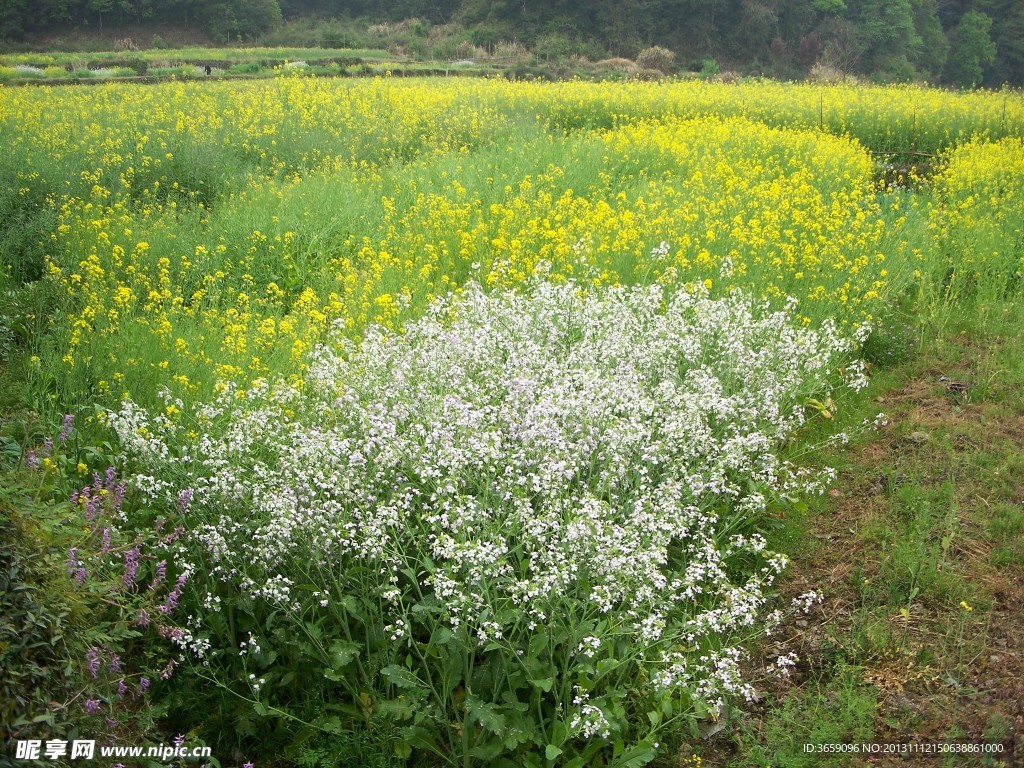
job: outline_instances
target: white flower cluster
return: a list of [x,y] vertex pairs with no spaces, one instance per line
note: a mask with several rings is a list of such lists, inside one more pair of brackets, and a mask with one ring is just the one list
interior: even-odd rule
[[[819,390],[848,359],[853,346],[830,325],[817,330],[798,326],[789,311],[774,311],[738,292],[715,301],[700,287],[668,295],[659,286],[586,292],[577,285],[540,282],[527,293],[487,293],[473,285],[397,335],[371,328],[359,345],[340,339],[315,351],[304,388],[262,382],[243,393],[232,387],[194,413],[202,433],[194,439],[129,405],[109,417],[124,443],[154,477],[174,477],[193,491],[192,510],[207,510],[207,522],[191,527],[191,546],[200,548],[205,569],[274,604],[290,605],[295,562],[343,577],[349,564],[378,573],[381,605],[396,610],[387,630],[397,639],[408,631],[396,618],[403,596],[428,590],[441,602],[450,625],[471,624],[481,641],[503,636],[494,606],[513,606],[526,623],[543,624],[567,596],[623,618],[642,646],[657,642],[669,625],[689,645],[754,624],[769,585],[786,561],[766,551],[762,537],[729,534],[722,515],[734,522],[763,510],[771,496],[820,491],[822,479],[780,461],[777,448],[805,421],[799,401]],[[660,684],[685,681],[713,704],[726,692],[745,692],[728,648],[693,665],[665,654]],[[591,711],[580,716],[583,730],[602,731],[601,717]],[[598,653],[600,643],[586,637],[578,652]],[[733,561],[762,563],[738,576]],[[412,570],[418,584],[398,575]]]

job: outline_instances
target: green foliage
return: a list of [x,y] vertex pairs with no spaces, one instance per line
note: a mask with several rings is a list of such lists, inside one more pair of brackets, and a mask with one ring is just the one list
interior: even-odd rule
[[[728,61],[730,69],[756,70],[782,48],[796,52],[811,39],[833,52],[831,66],[888,81],[920,76],[933,79],[943,73],[951,44],[962,38],[968,43],[962,59],[948,69],[948,81],[956,84],[977,83],[975,60],[981,61],[985,82],[1024,85],[1024,6],[1014,0],[982,0],[941,4],[934,0],[758,0],[699,2],[695,0],[605,0],[584,4],[567,0],[543,3],[504,0],[236,0],[79,0],[34,7],[30,0],[0,0],[0,40],[15,41],[68,24],[130,30],[145,20],[200,29],[220,42],[256,40],[303,46],[348,47],[397,45],[419,58],[430,58],[432,49],[452,36],[448,28],[465,24],[464,38],[485,49],[511,40],[537,48],[538,56],[548,61],[578,54],[597,60],[609,54],[630,57],[654,43],[700,58],[711,57]],[[994,60],[973,41],[978,37],[976,20],[958,29],[965,15],[985,14],[994,22],[989,34],[997,46]],[[165,47],[167,42],[154,35],[153,48]],[[812,60],[799,63],[805,71],[816,62]]]
[[819,753],[805,751],[804,744],[828,745],[855,744],[873,740],[877,702],[874,690],[860,681],[860,669],[840,665],[829,679],[805,685],[801,690],[790,693],[782,702],[770,708],[765,719],[761,743],[755,745],[735,764],[755,768],[806,768],[846,765],[849,760],[849,753]]
[[840,14],[846,11],[847,6],[845,0],[811,0],[811,5],[813,9],[821,13],[828,14]]
[[56,696],[64,695],[60,685],[62,662],[59,649],[70,612],[69,605],[49,598],[43,585],[39,585],[40,570],[24,552],[24,542],[13,517],[5,494],[0,500],[0,739],[6,744],[9,739],[25,732],[33,722],[50,726],[56,725],[53,714],[47,712],[43,704]]
[[704,77],[711,77],[720,73],[720,67],[718,61],[712,58],[705,58],[700,63],[699,74]]
[[[55,734],[82,732],[150,743],[156,735],[147,689],[171,666],[168,647],[154,636],[167,590],[156,575],[157,537],[128,531],[116,529],[124,490],[111,469],[69,495],[73,477],[89,478],[89,467],[103,467],[112,457],[109,443],[87,444],[68,417],[58,439],[47,439],[42,447],[26,451],[14,465],[0,461],[0,671],[0,736],[6,743],[9,738],[53,738]],[[137,620],[145,609],[153,614],[153,625],[147,631]],[[16,445],[6,436],[0,439],[5,459]],[[152,590],[140,583],[148,577]]]
[[993,19],[993,28],[989,31],[993,41],[996,45],[996,57],[989,74],[988,83],[995,84],[1005,80],[1018,85],[1024,84],[1024,4],[1013,0],[980,0],[974,4],[977,9]]
[[938,16],[937,0],[914,0],[914,23],[917,34],[920,38],[921,44],[913,59],[913,63],[919,71],[935,78],[942,74],[949,52],[949,43]]
[[879,71],[883,73],[882,79],[905,79],[906,70],[904,63],[917,54],[922,43],[914,24],[914,11],[911,0],[856,0],[855,4],[851,5],[851,12],[857,25],[858,36],[864,51],[864,62],[868,71]]
[[952,50],[945,73],[945,78],[948,82],[964,87],[974,87],[982,82],[985,68],[995,62],[996,46],[990,35],[993,23],[992,19],[984,13],[970,11],[963,16],[955,31]]

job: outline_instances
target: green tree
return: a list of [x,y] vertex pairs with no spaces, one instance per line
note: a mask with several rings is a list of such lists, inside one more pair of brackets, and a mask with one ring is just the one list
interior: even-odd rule
[[746,57],[758,57],[769,49],[771,42],[778,32],[778,16],[776,10],[777,3],[760,0],[743,0],[734,11],[732,30],[732,35],[737,52]]
[[862,62],[865,71],[886,80],[903,80],[912,79],[916,73],[910,61],[916,57],[922,43],[914,24],[914,9],[910,0],[857,0],[848,4],[848,17],[856,25],[860,42],[864,52]]
[[920,72],[935,78],[940,77],[947,60],[950,46],[938,15],[938,6],[936,0],[913,0],[915,30],[921,41],[919,48],[912,61]]
[[118,7],[122,15],[126,18],[134,19],[137,24],[141,24],[143,19],[151,17],[154,13],[153,0],[119,0]]
[[27,0],[0,0],[0,40],[12,40],[20,38],[24,31],[25,17],[27,10]]
[[103,22],[104,14],[109,14],[114,8],[113,0],[88,0],[87,8],[90,14],[96,14],[98,18],[100,31],[103,29]]
[[1017,86],[1024,86],[1024,4],[1019,0],[978,0],[976,9],[992,17],[994,23],[990,33],[996,48],[995,59],[989,72],[988,80],[994,83],[1008,82]]
[[970,11],[964,15],[954,31],[952,52],[947,66],[946,75],[947,82],[964,87],[974,87],[981,83],[984,75],[984,68],[993,64],[997,53],[996,46],[990,37],[993,21],[987,14],[975,11]]

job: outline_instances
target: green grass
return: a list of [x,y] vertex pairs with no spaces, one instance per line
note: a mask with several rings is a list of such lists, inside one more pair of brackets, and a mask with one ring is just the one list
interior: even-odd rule
[[818,745],[858,745],[874,740],[877,693],[862,681],[860,669],[840,664],[827,679],[809,682],[780,703],[760,725],[760,729],[749,725],[742,726],[737,733],[744,754],[733,764],[761,768],[807,768],[844,765],[850,763],[850,753],[816,751]]
[[[826,606],[810,627],[794,628],[793,644],[809,634],[817,639],[801,649],[810,670],[789,687],[776,690],[755,736],[742,729],[733,746],[743,755],[726,762],[738,766],[814,765],[793,745],[818,739],[840,744],[858,741],[851,733],[851,699],[836,699],[835,688],[849,690],[851,669],[856,670],[859,723],[877,741],[964,739],[1012,744],[1021,667],[1020,642],[1024,619],[1015,607],[1024,593],[1024,462],[1019,445],[1024,404],[1024,362],[1019,354],[1024,309],[1017,301],[959,313],[939,330],[926,324],[918,329],[919,343],[905,337],[874,341],[876,347],[896,348],[898,355],[875,370],[874,382],[861,405],[849,414],[850,421],[886,410],[891,426],[860,439],[850,449],[820,458],[840,471],[836,492],[813,505],[809,517],[788,524],[813,545],[801,551],[794,564],[794,580],[826,582]],[[921,765],[999,765],[998,761],[962,756]],[[966,394],[949,390],[949,383],[969,383]]]

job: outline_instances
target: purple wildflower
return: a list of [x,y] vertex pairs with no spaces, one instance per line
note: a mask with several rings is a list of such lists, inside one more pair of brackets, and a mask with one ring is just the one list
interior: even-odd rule
[[[146,691],[150,688],[151,682],[148,677],[140,677],[137,688],[137,695],[140,697],[145,695]],[[133,694],[133,700],[136,696],[136,694]]]
[[93,678],[97,678],[99,671],[101,662],[100,655],[101,653],[99,648],[94,646],[89,649],[86,654],[87,667]]
[[25,455],[25,461],[29,468],[34,469],[39,466],[40,462],[37,452],[33,450],[29,450]]
[[52,438],[47,437],[44,441],[42,451],[44,457],[52,455],[53,451],[54,445]]
[[75,583],[79,586],[83,585],[87,578],[87,573],[85,567],[79,566],[74,573],[74,579]]
[[90,494],[88,487],[83,489],[82,497],[86,499],[85,514],[86,520],[93,521],[99,512],[102,499],[98,493],[94,494]]
[[88,714],[95,714],[99,712],[101,703],[98,699],[87,699],[84,703],[84,708]]
[[147,611],[145,609],[141,609],[138,617],[136,621],[136,625],[142,628],[148,627],[150,623],[150,618]]
[[121,672],[121,661],[120,656],[116,654],[112,654],[108,662],[108,666],[111,671],[116,672]]
[[149,588],[151,590],[155,590],[157,586],[164,582],[166,575],[167,564],[166,560],[162,560],[156,564],[153,580]]
[[77,554],[78,551],[76,547],[72,547],[68,549],[68,574],[71,575],[75,572],[79,565]]
[[179,665],[178,661],[174,659],[170,659],[165,667],[160,674],[161,679],[167,680],[173,675],[175,668]]
[[109,552],[111,548],[111,531],[109,527],[104,527],[102,532],[101,551],[105,554]]
[[179,734],[173,738],[172,742],[175,748],[180,748],[184,742],[185,738],[184,734]]
[[157,610],[166,615],[170,614],[178,605],[183,589],[188,577],[186,573],[183,573],[177,578],[175,587],[167,596],[164,604],[157,607]]
[[126,684],[124,678],[118,680],[116,687],[116,691],[118,698],[121,698],[127,693],[128,689]]
[[254,764],[251,761],[247,761],[247,762],[243,764],[242,768],[254,768]]
[[141,544],[136,544],[134,548],[124,553],[124,571],[122,579],[124,584],[125,589],[130,589],[134,586],[139,565],[139,558],[141,550]]
[[121,508],[127,489],[127,482],[120,482],[113,489],[113,498],[112,502],[114,510],[117,511]]
[[75,418],[73,414],[66,414],[63,418],[62,430],[61,431],[59,437],[61,444],[66,444],[68,438],[71,430],[73,428],[74,418]]
[[177,506],[180,513],[183,514],[188,510],[193,498],[194,493],[192,489],[184,489],[178,493]]
[[171,533],[160,539],[159,543],[162,545],[166,545],[175,541],[184,533],[184,526],[179,524],[175,528]]

